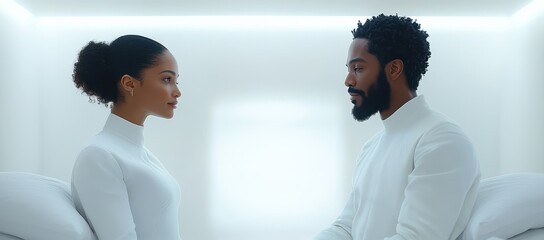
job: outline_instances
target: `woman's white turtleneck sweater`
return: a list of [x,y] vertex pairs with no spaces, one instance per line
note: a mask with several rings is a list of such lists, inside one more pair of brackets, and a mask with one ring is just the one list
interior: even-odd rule
[[92,139],[89,145],[80,152],[73,169],[72,182],[72,194],[77,209],[88,222],[100,240],[179,240],[178,213],[180,198],[180,192],[179,185],[163,166],[159,160],[144,146],[143,127],[133,124],[111,113],[102,131]]

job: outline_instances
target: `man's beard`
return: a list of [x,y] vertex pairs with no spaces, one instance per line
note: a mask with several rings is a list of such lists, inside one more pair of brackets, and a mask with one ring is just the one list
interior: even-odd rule
[[391,89],[386,77],[383,68],[380,72],[376,82],[368,89],[368,95],[362,90],[357,89],[350,87],[347,92],[359,94],[361,96],[362,100],[361,106],[354,105],[352,110],[352,114],[355,120],[360,121],[364,121],[368,119],[373,115],[380,111],[387,109],[390,105],[390,101]]

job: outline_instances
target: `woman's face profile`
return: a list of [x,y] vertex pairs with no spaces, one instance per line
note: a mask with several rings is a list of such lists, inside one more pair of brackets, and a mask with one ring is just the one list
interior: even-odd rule
[[174,114],[174,110],[177,106],[177,98],[181,96],[181,93],[177,85],[177,79],[179,75],[177,62],[173,55],[168,51],[164,51],[157,59],[156,63],[152,66],[145,69],[142,72],[139,86],[135,88],[133,94],[137,104],[147,115],[152,115],[165,118],[172,118]]

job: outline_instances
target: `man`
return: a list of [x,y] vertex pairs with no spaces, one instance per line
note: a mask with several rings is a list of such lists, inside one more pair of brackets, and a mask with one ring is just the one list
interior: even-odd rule
[[427,33],[420,29],[420,25],[409,17],[387,16],[382,14],[367,20],[352,31],[354,38],[349,49],[347,62],[348,72],[345,82],[354,105],[352,113],[356,120],[363,121],[378,112],[385,128],[366,143],[358,159],[353,180],[352,192],[345,208],[339,217],[331,226],[320,233],[314,240],[371,240],[386,239],[435,240],[456,239],[463,231],[468,221],[475,201],[480,175],[478,163],[471,143],[459,127],[449,121],[442,115],[431,110],[427,105],[424,97],[416,94],[420,79],[427,69],[430,52]]

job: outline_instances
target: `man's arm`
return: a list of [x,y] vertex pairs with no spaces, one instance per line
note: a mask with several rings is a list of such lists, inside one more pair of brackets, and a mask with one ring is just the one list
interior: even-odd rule
[[331,226],[325,229],[318,234],[313,240],[352,240],[351,232],[351,228],[354,214],[353,201],[353,193],[352,193],[344,209],[340,215]]
[[455,239],[462,231],[466,225],[475,201],[477,188],[480,177],[479,166],[470,140],[462,133],[458,127],[452,124],[444,124],[433,129],[422,137],[415,150],[414,163],[414,170],[408,177],[408,182],[405,192],[405,198],[400,210],[398,222],[396,229],[397,233],[388,240],[397,240]]

